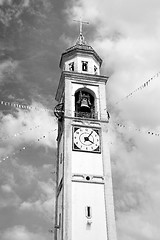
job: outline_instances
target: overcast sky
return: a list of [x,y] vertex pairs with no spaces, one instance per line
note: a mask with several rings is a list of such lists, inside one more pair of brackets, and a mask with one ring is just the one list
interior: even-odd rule
[[[109,127],[109,137],[108,144],[110,145],[117,230],[118,240],[160,240],[160,135],[160,114],[159,110],[160,94],[160,77],[158,73],[160,69],[160,0],[100,0],[0,0],[0,121],[0,240],[41,240],[52,239],[54,235],[47,231],[53,227],[54,212],[56,147],[57,124],[53,112],[56,103],[54,99],[60,76],[59,63],[60,57],[67,47],[74,46],[78,33],[78,25],[72,20],[81,18],[90,23],[82,29],[86,40],[93,47],[103,60],[102,73],[100,74],[110,76],[107,85],[107,104],[111,117]],[[20,106],[16,108],[9,103],[16,103]],[[25,105],[29,109],[21,109]]]

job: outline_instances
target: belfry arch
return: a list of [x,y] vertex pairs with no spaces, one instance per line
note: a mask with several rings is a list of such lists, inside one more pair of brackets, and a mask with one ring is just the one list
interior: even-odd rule
[[75,92],[75,117],[90,118],[97,118],[96,107],[96,96],[94,92],[88,88],[84,87],[79,89]]

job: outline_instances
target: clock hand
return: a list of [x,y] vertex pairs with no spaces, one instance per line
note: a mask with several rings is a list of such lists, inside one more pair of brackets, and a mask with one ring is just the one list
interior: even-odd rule
[[91,132],[88,136],[88,139],[90,137],[93,132],[92,130]]
[[95,143],[89,139],[87,140],[93,144]]

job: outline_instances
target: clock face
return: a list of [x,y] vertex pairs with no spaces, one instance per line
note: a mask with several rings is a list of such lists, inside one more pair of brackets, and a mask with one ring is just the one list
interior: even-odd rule
[[100,140],[99,131],[100,130],[91,128],[83,127],[74,127],[73,145],[73,150],[78,150],[90,152],[100,152]]

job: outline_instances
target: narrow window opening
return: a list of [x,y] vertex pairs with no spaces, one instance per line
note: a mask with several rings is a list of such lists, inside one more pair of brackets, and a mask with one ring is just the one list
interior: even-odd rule
[[63,156],[61,152],[60,157],[60,164],[62,164],[63,160]]
[[59,229],[61,226],[61,212],[59,215]]
[[94,73],[96,76],[97,72],[97,68],[94,64]]
[[61,213],[60,213],[57,219],[57,225],[56,223],[55,227],[57,230],[60,229],[61,225]]
[[92,217],[91,208],[92,207],[88,206],[86,208],[86,216],[87,218],[91,218]]
[[69,71],[74,71],[74,62],[71,62],[69,65]]
[[82,61],[82,71],[88,71],[88,62],[86,61]]

